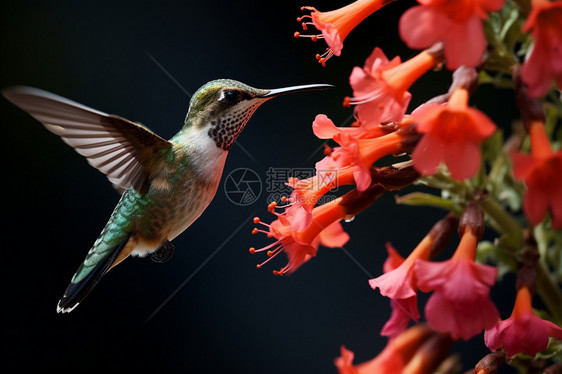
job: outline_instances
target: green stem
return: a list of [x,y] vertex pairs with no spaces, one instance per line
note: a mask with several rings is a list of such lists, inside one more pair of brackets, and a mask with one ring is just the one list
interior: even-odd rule
[[562,324],[562,292],[558,287],[556,282],[550,275],[543,262],[541,261],[537,261],[535,266],[537,287],[537,292],[548,308],[558,325]]
[[484,194],[478,201],[480,207],[483,211],[492,221],[493,228],[506,236],[505,244],[509,247],[510,250],[516,251],[522,248],[523,244],[523,233],[522,228],[518,222],[509,214],[505,211],[499,203],[488,194]]
[[491,167],[490,171],[488,175],[488,180],[493,181],[497,180],[499,177],[500,173],[504,167],[508,160],[506,160],[507,158],[503,152],[502,154],[498,155],[492,164]]
[[459,182],[441,173],[437,173],[432,176],[426,177],[421,178],[420,181],[425,183],[427,186],[442,190],[446,190],[454,195],[465,196],[472,193],[472,188],[469,183],[463,182]]

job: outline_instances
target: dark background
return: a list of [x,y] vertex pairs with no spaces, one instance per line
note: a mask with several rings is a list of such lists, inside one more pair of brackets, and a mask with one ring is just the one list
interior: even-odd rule
[[[347,123],[352,111],[341,107],[342,98],[351,93],[347,80],[353,66],[361,66],[374,47],[380,46],[390,58],[398,54],[405,60],[413,55],[397,37],[398,16],[414,1],[395,3],[364,21],[345,41],[342,56],[329,61],[325,69],[318,65],[313,55],[324,50],[324,43],[293,39],[301,5],[313,5],[323,10],[337,9],[350,1],[277,2],[95,1],[0,2],[0,86],[29,85],[45,89],[97,109],[141,122],[165,138],[173,136],[183,123],[189,99],[183,89],[192,93],[209,79],[233,78],[263,89],[318,82],[336,84],[335,90],[281,97],[262,106],[253,117],[229,155],[217,197],[200,219],[174,241],[177,250],[172,261],[159,266],[148,259],[130,258],[107,275],[82,305],[70,314],[56,314],[56,305],[74,272],[103,227],[119,198],[106,177],[89,166],[85,160],[24,112],[0,98],[2,129],[2,198],[3,202],[1,295],[3,300],[2,367],[13,373],[34,370],[79,371],[238,373],[336,373],[333,361],[343,344],[356,353],[356,364],[374,357],[387,343],[378,333],[390,314],[389,301],[368,286],[368,278],[380,275],[386,254],[384,243],[389,240],[406,256],[444,211],[394,205],[393,196],[385,196],[344,228],[352,235],[345,250],[320,248],[318,256],[289,277],[275,277],[270,272],[286,263],[284,257],[258,271],[254,265],[265,258],[248,254],[248,247],[268,244],[264,237],[251,236],[251,216],[260,215],[265,222],[273,219],[267,214],[265,190],[255,204],[243,207],[235,205],[226,196],[223,186],[226,175],[237,168],[252,168],[265,183],[267,168],[311,168],[322,156],[322,142],[313,136],[310,125],[316,114],[325,113],[337,123]],[[412,87],[412,108],[449,88],[450,71],[431,72]],[[470,343],[460,342],[452,350],[462,352],[466,369],[472,366],[487,352],[480,335]],[[511,108],[511,96],[496,95],[494,104],[483,99],[481,106]],[[510,123],[510,110],[490,114],[499,125]],[[512,287],[495,288],[494,295],[513,297]],[[499,308],[505,318],[512,307],[509,302]]]

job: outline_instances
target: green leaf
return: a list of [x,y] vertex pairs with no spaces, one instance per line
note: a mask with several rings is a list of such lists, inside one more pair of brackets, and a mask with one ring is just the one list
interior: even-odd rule
[[562,341],[552,338],[551,339],[550,337],[548,346],[546,350],[538,353],[534,358],[548,359],[555,358],[553,357],[558,356],[558,360],[562,359]]
[[504,6],[500,11],[503,17],[503,25],[499,34],[499,40],[505,40],[509,32],[515,25],[519,18],[519,7],[515,3],[511,1],[507,1]]
[[395,200],[397,204],[400,204],[414,206],[428,206],[435,207],[447,210],[458,214],[462,214],[462,207],[455,205],[453,201],[441,198],[441,197],[427,193],[419,192],[415,192],[400,196],[395,196]]

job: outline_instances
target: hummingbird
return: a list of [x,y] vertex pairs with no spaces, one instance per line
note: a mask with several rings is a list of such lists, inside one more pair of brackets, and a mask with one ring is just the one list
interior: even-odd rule
[[208,82],[198,89],[191,99],[183,125],[177,134],[167,141],[142,125],[118,116],[107,114],[51,93],[33,87],[15,86],[2,90],[3,95],[14,104],[24,110],[86,158],[88,163],[103,173],[120,193],[121,197],[107,223],[73,276],[57,306],[57,313],[69,313],[78,306],[107,272],[131,255],[142,256],[148,255],[156,262],[165,262],[171,258],[174,251],[172,240],[190,226],[203,212],[215,196],[229,151],[257,108],[266,101],[287,93],[332,88],[327,84],[313,84],[274,89],[259,89],[231,79],[220,79]]

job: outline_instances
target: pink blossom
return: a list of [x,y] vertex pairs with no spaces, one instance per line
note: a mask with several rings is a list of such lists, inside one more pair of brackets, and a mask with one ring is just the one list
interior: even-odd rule
[[390,303],[392,310],[391,316],[384,325],[381,330],[380,335],[392,338],[395,337],[407,328],[410,320],[418,321],[420,317],[417,305],[417,296],[404,299],[390,299]]
[[392,92],[392,87],[388,84],[387,77],[383,75],[383,71],[390,71],[401,64],[400,58],[396,57],[389,61],[381,49],[377,47],[367,59],[363,68],[355,67],[352,72],[349,80],[355,96],[348,103],[356,105],[355,113],[357,118],[360,123],[373,124],[384,122],[400,121],[404,115],[406,111],[412,95],[404,89],[397,93]]
[[[390,299],[390,303],[392,310],[391,316],[382,328],[381,333],[382,336],[395,337],[407,328],[410,318],[412,318],[417,321],[420,317],[417,305],[417,296],[413,296],[405,299]],[[387,273],[399,267],[404,262],[404,258],[394,249],[390,243],[387,243],[387,248],[388,256],[383,266],[383,271]]]
[[425,316],[430,326],[438,331],[450,333],[453,339],[463,338],[467,340],[495,324],[500,316],[497,309],[489,297],[489,289],[495,282],[497,274],[497,268],[487,265],[475,264],[474,259],[478,240],[471,230],[465,230],[454,256],[449,260],[442,262],[430,262],[417,259],[414,268],[419,289],[424,292],[434,291],[430,297],[425,307]]
[[344,105],[356,105],[355,112],[356,117],[363,126],[372,126],[380,123],[401,121],[406,111],[412,95],[407,90],[422,75],[440,62],[440,54],[424,51],[413,58],[402,63],[398,56],[389,61],[381,49],[376,47],[367,59],[363,68],[355,67],[350,76],[350,84],[353,89],[354,96],[344,101]]
[[548,337],[554,337],[558,339],[562,339],[562,328],[551,322],[540,318],[533,311],[531,305],[531,294],[527,287],[521,287],[518,292],[512,314],[510,318],[499,322],[490,329],[486,331],[484,337],[486,346],[493,351],[502,348],[506,350],[508,356],[523,353],[534,356],[548,347]]
[[431,235],[427,235],[405,260],[401,261],[401,257],[390,244],[386,244],[389,255],[384,267],[385,273],[379,277],[369,280],[369,285],[374,289],[378,289],[382,295],[391,298],[393,311],[390,320],[384,325],[382,335],[389,336],[394,336],[405,328],[410,318],[417,321],[420,316],[417,306],[417,282],[414,271],[414,265],[416,260],[420,258],[428,260],[434,239]]

